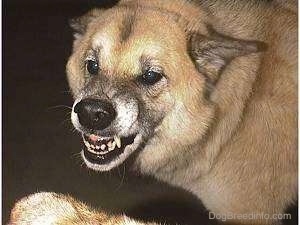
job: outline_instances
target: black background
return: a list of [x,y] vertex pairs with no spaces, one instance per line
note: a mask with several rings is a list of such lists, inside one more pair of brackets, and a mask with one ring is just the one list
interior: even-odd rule
[[[129,172],[123,167],[113,172],[101,174],[86,169],[78,154],[81,144],[79,135],[73,130],[70,120],[70,109],[66,106],[72,106],[72,101],[65,75],[65,67],[66,61],[71,52],[72,32],[68,25],[68,19],[81,15],[89,9],[95,6],[111,6],[115,1],[57,0],[5,0],[3,4],[3,165],[3,194],[2,198],[3,212],[2,218],[5,224],[9,217],[9,212],[16,200],[29,194],[40,191],[52,191],[69,194],[94,206],[99,206],[110,212],[126,212],[130,215],[138,218],[153,219],[164,222],[166,217],[170,223],[178,222],[184,224],[216,224],[216,221],[208,221],[207,212],[194,199],[190,194],[181,191],[156,182],[150,178],[140,178],[129,176]],[[293,208],[293,221],[286,221],[286,224],[297,224],[296,208]]]

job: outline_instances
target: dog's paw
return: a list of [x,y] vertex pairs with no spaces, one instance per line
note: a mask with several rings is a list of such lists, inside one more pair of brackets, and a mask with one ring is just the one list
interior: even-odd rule
[[64,219],[68,218],[72,219],[76,213],[76,209],[68,197],[59,194],[53,193],[49,193],[45,192],[31,195],[23,198],[17,202],[11,212],[10,220],[9,225],[16,225],[43,224],[47,225],[54,224],[61,224]]
[[83,203],[72,198],[72,197],[54,193],[42,192],[25,197],[16,203],[11,212],[9,225],[68,225],[72,224],[81,225],[113,225],[111,224],[120,225],[143,225],[145,224],[130,219],[125,216],[115,216],[109,215],[103,212],[99,212],[92,209]]

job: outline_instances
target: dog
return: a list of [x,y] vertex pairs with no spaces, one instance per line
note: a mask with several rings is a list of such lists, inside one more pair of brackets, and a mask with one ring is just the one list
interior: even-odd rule
[[[73,52],[67,64],[67,77],[74,99],[71,118],[74,126],[82,135],[85,149],[80,153],[87,167],[97,171],[108,171],[131,159],[131,168],[139,173],[153,176],[158,179],[191,192],[201,201],[209,211],[226,218],[231,213],[233,217],[226,220],[230,224],[280,224],[280,215],[297,200],[297,5],[292,1],[241,1],[136,0],[121,0],[117,5],[109,9],[94,9],[72,22],[74,34]],[[113,216],[93,209],[69,196],[52,193],[36,193],[17,202],[11,213],[10,224],[149,224],[131,219],[123,215]],[[250,214],[263,216],[246,217]]]

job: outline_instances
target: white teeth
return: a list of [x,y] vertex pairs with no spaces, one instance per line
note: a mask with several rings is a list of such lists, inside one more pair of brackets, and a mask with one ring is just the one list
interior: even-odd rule
[[114,135],[114,139],[117,146],[119,149],[121,146],[121,139],[119,137],[115,136]]
[[101,152],[93,150],[92,148],[88,148],[88,151],[94,154],[99,155],[104,155],[109,152],[109,150],[105,151],[99,151]]
[[104,155],[110,151],[105,151],[103,152],[97,152],[99,153],[97,154]]
[[[102,155],[104,155],[114,150],[115,150],[116,146],[119,148],[121,148],[121,138],[115,135],[113,139],[114,140],[112,140],[108,138],[99,137],[97,141],[101,143],[101,142],[104,144],[93,144],[89,142],[84,139],[84,143],[89,151],[99,156]],[[105,143],[108,141],[108,142],[106,145]]]
[[115,149],[116,143],[114,141],[108,149],[110,151],[114,150]]

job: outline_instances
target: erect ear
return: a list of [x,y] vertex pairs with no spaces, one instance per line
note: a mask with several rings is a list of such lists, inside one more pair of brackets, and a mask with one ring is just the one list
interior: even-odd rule
[[189,46],[189,51],[190,55],[199,71],[200,72],[207,77],[212,84],[216,83],[222,71],[230,61],[236,57],[242,56],[248,54],[262,51],[266,49],[266,44],[262,42],[258,41],[253,41],[241,40],[230,37],[220,34],[215,31],[210,27],[208,27],[209,37],[198,33],[194,33],[190,35]]
[[74,32],[74,36],[75,40],[78,39],[80,39],[85,33],[87,29],[89,23],[91,23],[95,18],[99,16],[101,10],[99,9],[94,9],[92,10],[80,17],[71,19],[69,22],[70,25]]

